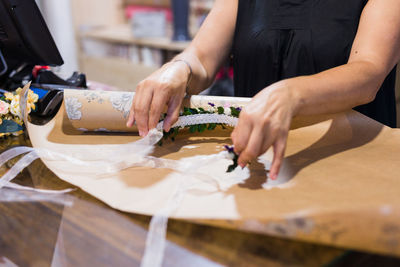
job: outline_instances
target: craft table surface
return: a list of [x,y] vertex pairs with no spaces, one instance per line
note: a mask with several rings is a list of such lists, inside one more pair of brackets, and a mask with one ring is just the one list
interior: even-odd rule
[[[142,256],[150,217],[131,214],[116,211],[79,189],[69,194],[52,198],[38,193],[31,193],[2,188],[0,192],[0,266],[30,266],[138,266]],[[179,220],[170,220],[168,230],[168,243],[163,266],[319,266],[329,264],[329,266],[356,266],[360,264],[393,266],[400,264],[398,259],[358,252],[351,252],[338,248],[290,240],[210,226]],[[41,161],[37,160],[17,177],[16,183],[37,188],[54,189],[75,188],[59,179],[45,167]],[[0,140],[0,150],[19,145],[29,145],[29,141],[23,136]],[[10,162],[1,168],[1,175],[14,163]]]

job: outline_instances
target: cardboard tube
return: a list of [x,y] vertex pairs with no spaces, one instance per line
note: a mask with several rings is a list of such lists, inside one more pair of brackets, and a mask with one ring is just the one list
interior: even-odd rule
[[[64,101],[67,114],[73,126],[77,129],[84,131],[100,131],[123,132],[138,132],[136,127],[129,128],[125,126],[128,118],[134,93],[130,92],[102,91],[76,90],[69,89],[64,91]],[[194,96],[189,96],[184,99],[183,105],[187,107],[197,108],[201,107],[207,109],[211,107],[209,103],[215,104],[217,106],[225,106],[244,107],[252,98],[223,97],[196,95]]]

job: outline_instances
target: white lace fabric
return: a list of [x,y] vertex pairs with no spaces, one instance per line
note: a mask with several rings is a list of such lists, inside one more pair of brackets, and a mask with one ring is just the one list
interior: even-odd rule
[[[201,124],[211,124],[209,123],[223,124],[228,126],[235,127],[238,121],[238,118],[234,117],[224,114],[219,114],[214,113],[210,114],[197,114],[185,116],[180,116],[177,121],[172,127],[183,127]],[[157,125],[156,129],[161,131],[163,127],[163,121]]]
[[[16,189],[25,189],[10,183],[24,168],[39,158],[55,161],[65,161],[73,165],[81,167],[88,166],[96,166],[99,175],[106,173],[117,173],[125,168],[140,167],[168,168],[173,170],[183,177],[177,185],[169,200],[152,218],[146,243],[146,248],[141,267],[154,267],[161,266],[163,259],[168,218],[178,209],[186,194],[198,184],[205,183],[213,187],[215,191],[224,190],[243,181],[234,176],[227,176],[222,178],[215,177],[211,174],[199,171],[203,165],[228,156],[228,152],[223,152],[212,155],[196,156],[196,160],[183,159],[178,161],[148,156],[162,137],[163,122],[160,122],[155,129],[151,130],[147,136],[135,142],[123,145],[102,145],[102,149],[96,149],[95,145],[72,146],[64,151],[50,151],[49,149],[37,148],[19,147],[8,150],[0,155],[0,164],[2,165],[12,158],[25,154],[0,180],[0,188],[7,186]],[[201,124],[221,124],[234,127],[238,123],[238,118],[224,114],[200,114],[181,116],[172,127],[183,127]],[[79,157],[79,151],[86,147],[91,151],[92,157],[90,161]],[[42,191],[42,193],[55,194],[55,191]],[[65,190],[58,193],[66,193],[71,190]],[[86,168],[75,168],[80,171]],[[26,103],[23,98],[21,104]],[[220,166],[226,170],[227,166]]]

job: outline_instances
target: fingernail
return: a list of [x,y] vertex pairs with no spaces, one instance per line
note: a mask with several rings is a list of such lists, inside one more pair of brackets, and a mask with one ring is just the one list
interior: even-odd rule
[[170,126],[168,123],[167,124],[165,120],[163,126],[165,131],[167,132],[170,130]]
[[140,129],[139,131],[139,135],[142,137],[144,137],[143,133]]

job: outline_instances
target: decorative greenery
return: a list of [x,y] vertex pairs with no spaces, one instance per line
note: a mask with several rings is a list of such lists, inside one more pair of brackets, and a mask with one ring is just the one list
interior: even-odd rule
[[[234,117],[239,118],[239,117],[242,108],[229,106],[225,107],[220,106],[216,106],[212,103],[208,103],[210,107],[208,110],[201,108],[187,108],[186,106],[179,116],[188,116],[200,114],[225,114]],[[170,139],[174,142],[176,137],[181,129],[188,129],[190,133],[201,133],[207,130],[210,131],[215,130],[219,125],[222,129],[226,129],[225,125],[218,123],[209,123],[207,124],[198,124],[189,126],[181,127],[176,127],[172,128],[167,132],[163,131],[163,139],[159,141],[158,145],[161,146],[163,145],[163,141]],[[238,166],[237,159],[238,161],[238,156],[234,151],[232,146],[225,145],[224,148],[227,150],[234,163],[228,166],[227,172],[231,172]],[[163,119],[165,118],[166,114],[164,114]]]
[[231,172],[236,169],[236,168],[238,165],[238,161],[239,155],[234,152],[234,147],[232,146],[225,145],[224,148],[226,149],[233,161],[233,164],[229,165],[226,172]]
[[[201,108],[187,108],[186,106],[179,116],[188,116],[200,114],[221,114],[219,115],[225,114],[234,117],[238,118],[240,114],[241,108],[239,107],[233,107],[229,106],[229,107],[216,106],[212,103],[208,103],[210,107],[208,110]],[[175,139],[181,129],[188,129],[190,133],[197,133],[195,132],[201,133],[207,130],[215,130],[219,125],[222,129],[226,129],[225,125],[218,123],[209,123],[207,124],[198,124],[189,126],[181,127],[177,127],[171,128],[169,132],[163,131],[163,139],[159,141],[158,145],[161,146],[163,145],[163,140],[164,140],[172,139],[170,140],[175,141]],[[165,113],[162,119],[167,115]]]

